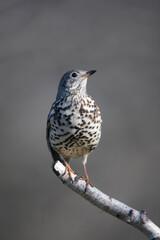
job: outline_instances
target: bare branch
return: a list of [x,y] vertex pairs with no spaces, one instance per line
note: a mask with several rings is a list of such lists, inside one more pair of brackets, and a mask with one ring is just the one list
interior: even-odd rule
[[136,228],[142,232],[151,240],[159,240],[160,238],[160,228],[153,223],[148,217],[145,211],[141,210],[142,211],[138,211],[113,198],[103,193],[96,188],[89,185],[87,190],[85,193],[86,183],[81,177],[76,174],[71,173],[73,181],[71,181],[68,175],[69,174],[65,174],[65,167],[60,161],[56,161],[53,165],[53,170],[60,180],[70,188],[76,192],[94,205],[106,212],[118,218]]

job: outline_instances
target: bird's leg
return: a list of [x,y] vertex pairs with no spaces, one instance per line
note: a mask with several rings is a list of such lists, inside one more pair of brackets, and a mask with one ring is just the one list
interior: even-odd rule
[[64,162],[66,167],[65,170],[65,174],[68,172],[70,180],[73,182],[71,174],[71,172],[75,174],[75,173],[71,168],[65,159]]
[[86,185],[85,192],[87,191],[88,187],[88,185],[91,185],[93,188],[93,186],[89,180],[88,174],[87,173],[86,164],[88,155],[84,155],[82,159],[83,169],[84,169],[85,177],[81,178],[86,181]]
[[93,186],[89,180],[88,174],[87,173],[86,166],[83,162],[83,168],[85,173],[85,177],[82,178],[86,181],[86,185],[85,192],[86,192],[88,188],[88,185],[91,185],[93,188]]

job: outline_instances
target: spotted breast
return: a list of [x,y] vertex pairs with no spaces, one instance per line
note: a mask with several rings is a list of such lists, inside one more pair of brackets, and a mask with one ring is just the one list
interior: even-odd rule
[[53,149],[66,158],[74,158],[79,157],[90,152],[95,149],[99,142],[101,134],[101,116],[100,111],[97,105],[94,100],[90,97],[86,95],[83,96],[79,94],[71,96],[68,96],[54,103],[49,114],[50,133],[49,136],[51,145]]

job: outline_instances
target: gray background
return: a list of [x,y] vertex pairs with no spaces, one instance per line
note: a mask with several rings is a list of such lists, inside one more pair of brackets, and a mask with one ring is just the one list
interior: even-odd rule
[[[0,239],[5,240],[16,239],[30,240],[89,239],[146,239],[141,233],[126,224],[94,207],[63,185],[53,173],[51,169],[52,160],[46,144],[45,136],[46,118],[51,105],[55,99],[59,80],[66,71],[71,69],[98,70],[88,81],[88,91],[94,98],[100,107],[103,118],[103,128],[101,141],[99,146],[89,157],[87,167],[89,176],[92,183],[101,190],[137,209],[146,209],[153,222],[160,224],[160,189],[160,177],[159,173],[160,165],[160,98],[160,1],[136,0],[132,1],[112,0],[93,1],[89,0],[73,1],[55,0],[0,0],[0,73],[1,77],[0,98],[0,132],[1,136],[0,187],[1,195],[0,210],[1,228]],[[72,168],[82,175],[82,166],[80,160],[76,160],[71,163]]]

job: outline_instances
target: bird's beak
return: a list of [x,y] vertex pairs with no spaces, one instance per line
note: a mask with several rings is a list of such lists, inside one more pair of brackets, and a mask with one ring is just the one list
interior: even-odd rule
[[88,77],[95,73],[97,71],[95,70],[89,70],[91,71],[87,71],[83,76],[84,77]]

